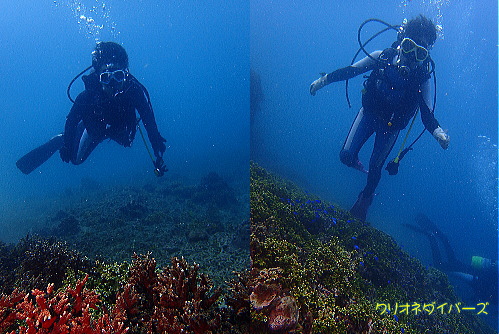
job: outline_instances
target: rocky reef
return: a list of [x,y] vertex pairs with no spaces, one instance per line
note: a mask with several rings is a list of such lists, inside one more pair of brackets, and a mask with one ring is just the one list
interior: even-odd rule
[[474,311],[463,311],[464,306],[453,291],[445,274],[433,268],[425,268],[421,263],[404,252],[391,237],[363,222],[358,221],[336,205],[325,201],[306,193],[293,184],[270,173],[252,162],[251,167],[251,230],[250,249],[252,268],[249,281],[252,323],[251,333],[475,333],[495,333],[477,315],[478,309]]
[[219,285],[232,278],[232,271],[239,271],[249,267],[249,212],[248,187],[234,189],[217,173],[211,172],[201,178],[198,184],[188,184],[183,180],[171,178],[148,183],[141,186],[85,186],[85,190],[78,198],[75,194],[68,205],[61,209],[49,211],[39,218],[33,233],[49,238],[55,237],[68,243],[71,248],[76,249],[86,256],[113,262],[128,261],[133,253],[144,254],[151,252],[161,266],[169,263],[171,257],[184,257],[190,262],[195,262]]

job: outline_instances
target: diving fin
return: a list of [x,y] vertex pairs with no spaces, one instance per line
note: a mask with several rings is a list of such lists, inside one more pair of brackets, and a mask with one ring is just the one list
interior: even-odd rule
[[364,195],[363,190],[359,195],[357,200],[350,210],[350,212],[353,216],[362,221],[365,221],[369,207],[371,204],[373,200],[374,194],[368,195],[369,196]]
[[34,149],[22,157],[16,162],[16,166],[20,169],[21,172],[25,174],[29,174],[45,162],[57,151],[63,146],[64,142],[64,138],[63,134],[59,134],[50,139],[49,141],[42,145]]

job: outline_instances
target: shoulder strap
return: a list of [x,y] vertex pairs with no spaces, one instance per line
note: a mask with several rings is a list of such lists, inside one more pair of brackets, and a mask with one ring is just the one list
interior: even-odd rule
[[131,81],[139,87],[142,91],[146,97],[147,101],[152,111],[152,104],[151,102],[149,93],[145,86],[139,81],[130,73],[128,74],[131,78]]

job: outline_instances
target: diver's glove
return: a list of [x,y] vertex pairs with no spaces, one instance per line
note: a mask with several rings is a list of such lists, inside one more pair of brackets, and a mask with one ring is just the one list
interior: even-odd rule
[[313,96],[315,96],[316,92],[317,91],[327,85],[327,74],[325,74],[313,82],[310,87],[310,94]]
[[439,126],[434,130],[432,134],[434,138],[435,138],[443,149],[447,149],[448,147],[450,142],[450,138],[444,130]]
[[60,156],[63,162],[69,163],[71,160],[72,153],[70,148],[66,146],[64,146],[59,149]]

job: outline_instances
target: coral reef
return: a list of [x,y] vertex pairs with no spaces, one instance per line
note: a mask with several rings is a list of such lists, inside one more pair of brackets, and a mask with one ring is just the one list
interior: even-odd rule
[[0,293],[9,293],[16,288],[26,291],[30,291],[33,289],[45,289],[49,283],[54,284],[56,290],[62,287],[67,270],[79,271],[78,270],[88,271],[91,266],[91,261],[83,256],[78,252],[70,249],[66,243],[52,239],[43,238],[35,236],[27,236],[20,241],[15,247],[0,247],[0,266],[1,278]]
[[[76,334],[89,333],[173,333],[199,334],[210,333],[246,333],[249,322],[247,296],[248,289],[240,289],[242,279],[231,281],[226,306],[221,306],[222,289],[215,289],[207,275],[199,272],[199,265],[189,265],[185,259],[172,258],[171,264],[160,271],[156,269],[156,261],[148,255],[134,255],[132,265],[127,267],[128,277],[117,281],[101,275],[94,275],[92,283],[88,273],[73,284],[69,283],[56,292],[53,284],[49,284],[45,290],[33,289],[29,294],[16,289],[10,295],[0,294],[0,333],[72,333]],[[110,266],[105,271],[100,263],[93,272],[108,273],[113,272],[118,278],[125,267]],[[101,295],[95,291],[103,292],[108,295],[115,290],[114,302],[102,302]],[[118,289],[114,283],[118,283]],[[89,288],[93,285],[95,289]]]
[[13,245],[7,245],[0,241],[0,293],[9,293],[14,290],[15,282],[15,278],[14,271],[18,265],[18,258],[15,256],[13,256]]
[[227,282],[229,285],[229,292],[226,297],[225,303],[232,312],[230,319],[232,323],[236,323],[242,325],[245,330],[241,331],[247,334],[250,322],[250,301],[249,297],[251,288],[249,285],[249,279],[250,275],[249,271],[240,272],[240,273],[235,272],[237,278]]
[[260,270],[254,268],[251,273],[251,278],[248,282],[252,290],[249,297],[251,304],[253,322],[252,320],[251,333],[259,333],[268,331],[275,332],[282,332],[292,330],[294,332],[311,333],[311,320],[310,313],[305,309],[300,310],[296,299],[291,295],[289,290],[285,289],[282,282],[283,278],[282,274],[283,270],[279,268],[269,268]]
[[[252,262],[251,276],[247,284],[251,294],[252,333],[278,333],[282,332],[303,333],[494,333],[477,315],[470,312],[444,312],[440,310],[431,314],[395,311],[395,305],[422,303],[456,305],[460,303],[449,284],[446,275],[435,269],[427,269],[401,249],[391,237],[363,222],[356,220],[337,206],[306,193],[291,183],[283,180],[252,163],[251,168],[251,229],[250,250]],[[393,306],[389,311],[383,312],[382,306],[389,305]]]
[[[46,207],[39,218],[29,216],[29,220],[38,220],[37,236],[28,236],[16,245],[0,244],[0,333],[56,333],[60,330],[69,333],[117,333],[121,331],[129,333],[247,333],[249,322],[249,291],[245,269],[249,268],[249,204],[243,201],[249,194],[233,190],[218,174],[210,173],[197,185],[190,185],[170,179],[139,186],[92,187],[84,192],[72,191],[64,194],[70,200],[63,210],[60,205]],[[159,264],[149,255],[135,256],[130,263],[130,254],[149,254],[153,252]],[[89,302],[80,308],[78,298]],[[76,290],[80,292],[81,298],[70,294]],[[72,325],[63,330],[68,322]]]
[[171,266],[165,268],[160,273],[156,272],[156,261],[148,256],[139,256],[135,255],[133,263],[130,269],[130,277],[127,283],[117,297],[116,308],[126,316],[128,325],[133,333],[140,333],[145,330],[149,333],[203,333],[216,332],[221,324],[221,318],[214,306],[220,296],[221,290],[212,291],[212,284],[206,275],[198,273],[199,266],[195,264],[190,267],[184,259],[173,258]]

